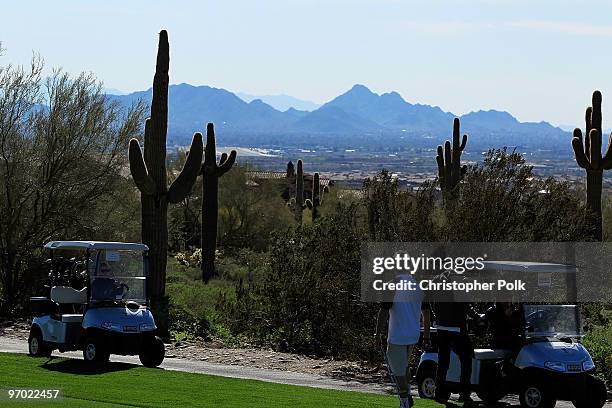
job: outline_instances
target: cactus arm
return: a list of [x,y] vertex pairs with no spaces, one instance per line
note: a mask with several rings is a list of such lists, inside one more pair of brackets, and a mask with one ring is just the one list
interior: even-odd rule
[[226,160],[222,161],[220,165],[218,167],[218,175],[220,176],[224,174],[231,169],[231,168],[234,164],[236,159],[237,153],[235,150],[232,150]]
[[223,165],[227,159],[228,157],[227,153],[223,152],[221,155],[219,162],[219,166]]
[[584,149],[586,154],[589,154],[590,150],[590,141],[588,137],[592,128],[592,120],[591,122],[592,114],[592,107],[588,107],[586,110],[585,117],[586,130],[585,135],[585,145]]
[[606,170],[608,170],[612,169],[612,133],[611,133],[608,140],[608,146],[604,156],[603,155],[602,164],[602,168]]
[[462,137],[460,148],[461,153],[464,149],[467,143],[467,134],[464,134]]
[[305,204],[308,209],[312,210],[314,206],[313,202],[309,199],[306,199]]
[[137,139],[131,139],[129,145],[128,155],[131,173],[136,185],[142,194],[150,195],[154,195],[156,191],[155,183],[149,175],[142,154],[139,143]]
[[195,133],[193,137],[190,149],[184,166],[176,180],[171,185],[168,191],[168,201],[171,203],[177,203],[185,199],[196,180],[200,169],[203,152],[203,142],[201,133]]
[[572,141],[572,145],[574,152],[577,164],[581,167],[586,169],[590,169],[591,165],[585,153],[582,134],[581,130],[577,128],[574,131]]
[[590,140],[590,149],[591,147],[590,156],[590,161],[592,169],[600,169],[601,160],[602,160],[601,150],[602,140],[601,133],[594,127],[590,132],[588,136]]

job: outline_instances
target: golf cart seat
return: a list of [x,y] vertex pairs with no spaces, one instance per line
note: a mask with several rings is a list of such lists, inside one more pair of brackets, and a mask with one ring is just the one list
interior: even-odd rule
[[52,301],[59,305],[59,312],[56,318],[59,319],[61,318],[61,322],[66,323],[82,323],[84,314],[75,312],[83,310],[83,306],[87,301],[87,288],[85,288],[78,290],[71,287],[61,286],[55,286],[51,288],[50,297]]
[[87,303],[87,287],[80,290],[77,290],[73,288],[64,286],[55,286],[51,288],[50,294],[51,300],[59,304],[82,304]]
[[474,352],[475,359],[480,360],[494,360],[509,358],[512,354],[511,350],[503,349],[475,349]]

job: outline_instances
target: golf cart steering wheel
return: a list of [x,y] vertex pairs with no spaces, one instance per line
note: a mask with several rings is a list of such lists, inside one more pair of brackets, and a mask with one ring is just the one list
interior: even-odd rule
[[108,298],[116,298],[116,296],[120,294],[123,298],[130,289],[125,283],[120,283],[115,279],[111,279],[112,281],[110,285],[108,286],[104,292],[104,296]]

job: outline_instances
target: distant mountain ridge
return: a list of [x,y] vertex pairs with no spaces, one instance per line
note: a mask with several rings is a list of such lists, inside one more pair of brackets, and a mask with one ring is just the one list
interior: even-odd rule
[[282,112],[284,112],[292,108],[296,110],[305,111],[313,111],[321,106],[311,101],[304,100],[287,95],[282,94],[278,95],[267,95],[257,96],[235,91],[236,96],[248,103],[254,100],[259,99],[265,103]]
[[[357,85],[311,112],[290,108],[285,111],[279,111],[258,98],[247,102],[235,94],[224,89],[205,86],[195,86],[183,83],[169,86],[169,144],[188,144],[194,131],[205,129],[205,122],[214,122],[217,129],[234,143],[299,143],[295,135],[303,136],[302,143],[332,143],[339,146],[348,143],[382,143],[386,141],[395,143],[409,134],[417,144],[424,137],[449,137],[452,127],[452,121],[455,115],[436,106],[408,103],[396,91],[378,95],[363,85]],[[481,111],[461,115],[462,130],[484,144],[525,145],[551,145],[561,140],[567,142],[569,136],[566,132],[545,122],[534,123],[520,122],[509,113],[495,110]],[[124,95],[108,95],[109,99],[117,101],[126,106],[140,99],[147,103],[151,101],[151,89]]]

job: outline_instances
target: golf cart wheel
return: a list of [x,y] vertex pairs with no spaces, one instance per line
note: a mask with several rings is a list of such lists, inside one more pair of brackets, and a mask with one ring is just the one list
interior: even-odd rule
[[83,345],[83,354],[85,362],[108,362],[110,357],[110,353],[105,349],[101,341],[95,337],[90,337],[86,339]]
[[[420,398],[434,399],[436,396],[436,387],[435,378],[436,370],[435,366],[428,366],[421,368],[417,374],[417,381],[418,393]],[[450,396],[450,392],[445,392],[441,397],[443,400],[445,396],[447,401]]]
[[522,386],[519,397],[521,407],[528,408],[554,408],[556,404],[556,399],[548,389],[540,383],[535,381],[528,381]]
[[604,382],[597,378],[588,375],[586,382],[586,392],[578,399],[571,401],[576,408],[600,408],[605,405],[607,398],[607,390]]
[[165,347],[163,341],[157,336],[151,338],[144,342],[142,351],[139,355],[140,360],[142,364],[146,367],[153,368],[158,367],[163,362],[165,355]]
[[52,350],[46,346],[43,340],[41,331],[37,327],[33,327],[31,331],[28,339],[29,353],[31,356],[40,357],[50,357]]

